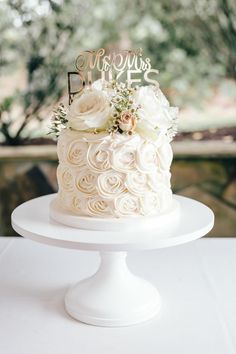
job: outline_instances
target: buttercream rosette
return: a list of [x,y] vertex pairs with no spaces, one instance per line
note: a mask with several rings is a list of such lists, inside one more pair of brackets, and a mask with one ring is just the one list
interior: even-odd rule
[[112,166],[112,168],[118,171],[123,172],[131,171],[135,168],[136,160],[136,150],[134,146],[132,145],[126,144],[122,143],[115,146],[113,144],[113,150],[111,162]]
[[76,178],[75,185],[78,191],[87,195],[91,195],[96,194],[96,190],[97,178],[99,176],[89,169],[90,168],[85,167],[86,168],[81,168],[77,173]]
[[87,151],[87,162],[92,171],[98,172],[102,172],[108,170],[111,166],[111,154],[112,154],[111,150],[106,142],[103,141],[98,143],[90,144]]
[[128,192],[122,195],[121,195],[115,199],[114,204],[115,209],[115,213],[117,217],[127,217],[141,215],[141,211],[139,198],[136,196]]
[[125,184],[129,192],[135,195],[136,196],[142,196],[150,190],[150,189],[147,182],[148,178],[148,176],[138,171],[134,171],[136,172],[129,172],[126,177]]
[[74,190],[75,185],[75,181],[73,173],[71,173],[70,169],[66,167],[59,165],[57,169],[57,177],[59,185],[59,188],[63,191],[67,191],[69,192]]
[[88,149],[87,143],[86,142],[75,139],[76,140],[71,141],[68,146],[66,150],[66,158],[69,164],[79,167],[81,167],[85,165],[87,151]]
[[89,197],[86,201],[86,209],[87,215],[97,217],[104,217],[108,215],[111,215],[111,212],[109,204],[106,200],[102,199],[98,196],[94,196],[96,197]]
[[125,186],[124,182],[125,178],[125,175],[116,171],[112,170],[110,170],[103,173],[99,174],[97,184],[97,190],[100,196],[104,198],[113,199],[115,198],[125,191]]

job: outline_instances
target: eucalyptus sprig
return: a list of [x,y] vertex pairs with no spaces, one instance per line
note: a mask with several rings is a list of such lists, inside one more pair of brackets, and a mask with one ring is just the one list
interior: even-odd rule
[[167,135],[169,139],[169,141],[172,141],[173,139],[176,135],[178,131],[178,116],[176,116],[172,121],[172,125],[167,131]]
[[53,135],[57,139],[60,134],[61,130],[65,129],[67,125],[68,119],[66,118],[67,114],[67,110],[66,106],[62,103],[60,103],[58,107],[53,111],[53,113],[50,130],[48,134]]

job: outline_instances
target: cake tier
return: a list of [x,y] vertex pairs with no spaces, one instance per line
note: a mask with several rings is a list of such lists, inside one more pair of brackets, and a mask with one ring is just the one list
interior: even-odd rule
[[56,202],[60,208],[79,216],[87,216],[99,218],[116,218],[150,216],[166,212],[172,207],[172,194],[170,186],[170,167],[172,160],[172,149],[165,135],[161,136],[154,142],[148,141],[137,134],[130,136],[124,134],[86,133],[65,129],[61,134],[58,141],[58,147],[59,165],[57,171],[59,190]]
[[54,220],[64,225],[76,228],[82,229],[99,231],[132,232],[136,232],[154,230],[161,233],[169,227],[170,222],[172,226],[179,222],[180,210],[180,206],[177,200],[173,200],[168,211],[159,214],[154,216],[141,216],[133,218],[105,218],[82,216],[78,216],[71,212],[60,207],[56,198],[50,203],[50,217]]

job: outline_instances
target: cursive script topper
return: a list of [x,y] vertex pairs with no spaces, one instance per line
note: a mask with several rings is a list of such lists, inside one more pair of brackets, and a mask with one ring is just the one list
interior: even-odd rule
[[112,52],[107,54],[103,48],[97,49],[99,50],[84,51],[78,55],[75,65],[77,72],[68,72],[69,105],[72,102],[74,95],[82,92],[85,87],[91,86],[94,81],[98,79],[109,81],[113,80],[127,82],[129,86],[141,84],[143,81],[149,84],[159,86],[158,82],[155,78],[159,71],[151,68],[151,61],[149,57],[144,58],[142,49],[132,50],[125,50],[118,52]]

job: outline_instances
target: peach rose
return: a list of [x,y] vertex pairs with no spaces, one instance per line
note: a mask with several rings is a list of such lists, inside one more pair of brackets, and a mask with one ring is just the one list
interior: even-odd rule
[[136,126],[137,120],[135,116],[129,111],[123,111],[119,119],[119,127],[122,131],[127,132],[133,132]]

